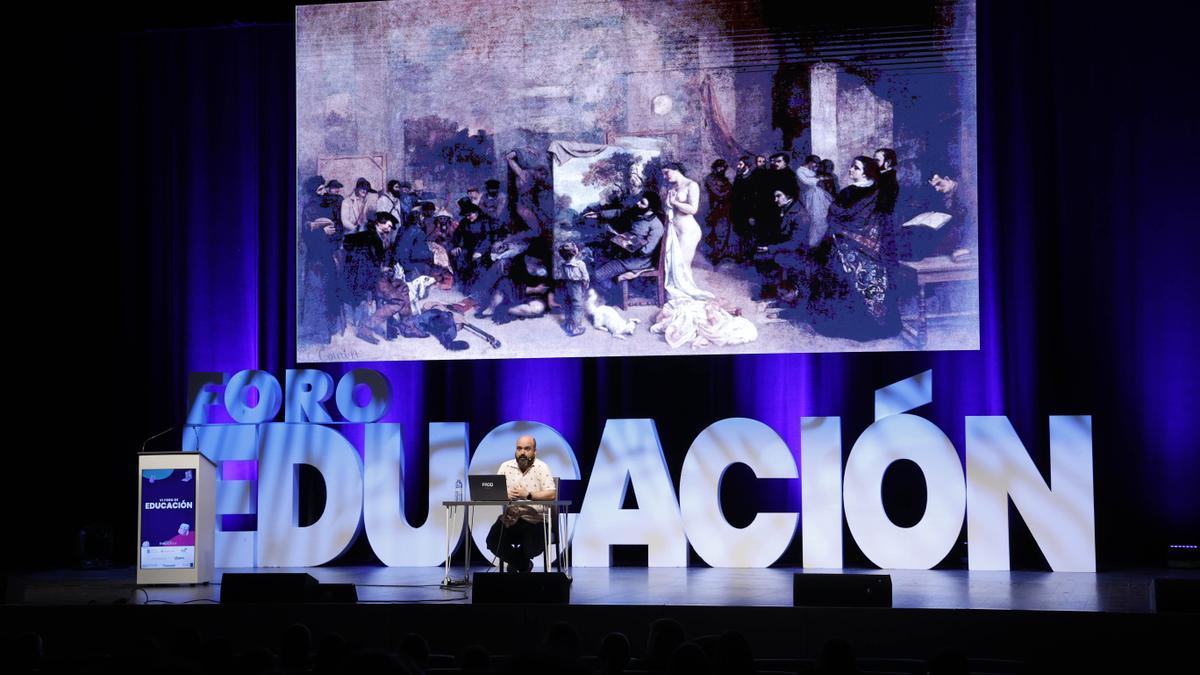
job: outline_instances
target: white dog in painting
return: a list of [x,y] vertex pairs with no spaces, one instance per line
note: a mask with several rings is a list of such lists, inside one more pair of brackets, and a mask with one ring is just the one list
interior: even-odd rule
[[422,275],[410,282],[405,280],[405,273],[403,268],[399,263],[395,263],[392,270],[394,280],[404,282],[407,286],[409,290],[411,310],[413,315],[419,314],[421,310],[418,305],[418,301],[427,297],[429,293],[429,289],[436,284],[436,280],[430,276],[426,275]]
[[594,289],[589,289],[587,293],[586,306],[586,313],[591,319],[596,329],[608,332],[615,338],[621,339],[633,334],[639,321],[638,319],[624,319],[616,308],[603,305]]

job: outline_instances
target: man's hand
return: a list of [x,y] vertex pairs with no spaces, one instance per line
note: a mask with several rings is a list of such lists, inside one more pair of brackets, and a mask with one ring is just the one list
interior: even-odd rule
[[528,493],[523,491],[520,487],[508,486],[507,490],[509,499],[525,499]]

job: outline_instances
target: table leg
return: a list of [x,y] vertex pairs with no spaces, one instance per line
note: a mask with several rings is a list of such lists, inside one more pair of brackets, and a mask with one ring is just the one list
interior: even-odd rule
[[918,349],[924,349],[927,343],[927,328],[926,307],[925,284],[918,281],[917,310],[917,343]]
[[469,561],[471,546],[471,528],[472,508],[469,504],[465,506],[464,541],[464,578],[465,582],[470,583],[470,578]]
[[454,507],[450,506],[444,506],[446,517],[446,524],[445,547],[446,551],[445,566],[445,574],[443,582],[443,586],[447,586],[451,584],[451,579],[450,570],[451,566],[450,529],[452,518],[451,514]]
[[563,553],[566,559],[566,573],[569,580],[573,572],[571,557],[570,535],[569,530],[570,520],[569,507],[567,507],[564,516],[563,526],[560,530],[560,542],[565,541],[563,548]]
[[551,519],[544,516],[543,521],[544,547],[543,560],[543,570],[546,574],[550,571],[549,564],[549,547],[551,536]]

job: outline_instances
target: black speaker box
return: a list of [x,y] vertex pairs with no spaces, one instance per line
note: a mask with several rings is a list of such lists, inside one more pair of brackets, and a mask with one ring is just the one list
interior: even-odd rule
[[793,606],[840,607],[891,607],[892,599],[892,588],[890,576],[886,575],[860,574],[795,574],[793,588]]
[[570,580],[562,572],[546,573],[530,573],[516,574],[487,572],[473,575],[472,604],[520,604],[529,603],[552,604],[568,604],[570,596]]
[[355,585],[350,583],[321,583],[318,587],[318,602],[329,603],[357,603],[358,599]]
[[221,604],[266,602],[273,603],[290,603],[319,601],[319,582],[308,573],[226,573],[222,575],[220,599]]
[[1200,613],[1200,579],[1180,578],[1155,578],[1152,588],[1154,607],[1156,612],[1173,612]]

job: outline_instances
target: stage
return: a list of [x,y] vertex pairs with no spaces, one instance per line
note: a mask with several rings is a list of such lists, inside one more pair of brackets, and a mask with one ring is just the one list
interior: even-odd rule
[[[894,609],[959,610],[998,610],[1142,614],[1153,612],[1152,583],[1155,577],[1200,578],[1200,571],[1162,569],[1101,572],[1096,574],[1023,571],[984,572],[961,570],[806,570],[798,568],[741,569],[717,568],[577,567],[573,569],[570,605],[750,607],[792,607],[792,576],[797,573],[886,574],[892,578]],[[31,605],[160,604],[200,604],[220,601],[220,582],[196,586],[136,586],[133,568],[107,570],[45,572],[16,578],[20,594],[11,604]],[[265,568],[225,569],[217,571],[244,573],[307,572],[323,583],[355,584],[360,604],[471,604],[471,586],[441,587],[444,568],[395,568],[368,566],[324,566],[312,568]],[[497,573],[494,567],[473,566],[472,575]],[[453,568],[453,579],[463,579],[462,565]]]
[[[10,579],[9,603],[4,610],[6,632],[36,631],[45,637],[48,655],[60,644],[92,635],[84,649],[101,650],[110,640],[102,627],[122,635],[151,635],[170,645],[182,630],[197,629],[202,636],[221,635],[235,642],[276,644],[287,625],[302,621],[318,637],[333,631],[365,645],[393,646],[410,631],[426,636],[434,653],[453,656],[470,644],[481,644],[496,654],[514,653],[513,645],[539,637],[556,621],[567,621],[578,629],[585,653],[590,653],[605,634],[617,630],[629,636],[635,657],[643,652],[649,623],[664,616],[679,620],[693,638],[734,629],[747,635],[758,659],[812,660],[830,638],[850,638],[861,657],[924,660],[952,647],[974,658],[1037,664],[1048,658],[1136,659],[1141,650],[1154,648],[1171,661],[1182,657],[1197,628],[1197,615],[1155,613],[1151,586],[1156,577],[1200,579],[1200,571],[1157,569],[1111,571],[1096,573],[843,570],[843,574],[890,574],[893,584],[893,608],[792,608],[793,574],[828,572],[788,568],[746,569],[617,567],[574,569],[570,605],[471,605],[471,587],[441,588],[445,568],[331,567],[300,569],[222,570],[253,573],[305,571],[324,583],[355,583],[358,604],[275,604],[219,605],[221,585],[137,587],[132,569],[46,572]],[[1021,672],[1022,667],[996,668],[992,672]],[[473,574],[494,574],[491,568],[475,567]]]

